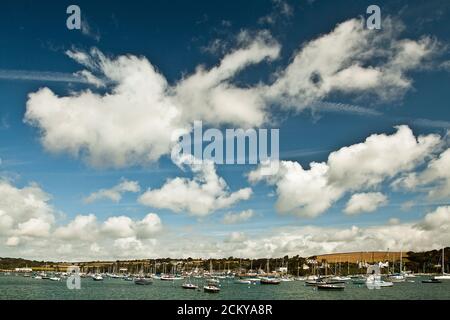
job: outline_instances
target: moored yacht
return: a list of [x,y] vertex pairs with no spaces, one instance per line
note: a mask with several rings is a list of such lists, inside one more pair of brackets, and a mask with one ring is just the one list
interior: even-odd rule
[[138,277],[134,279],[134,283],[137,285],[148,285],[152,284],[152,279],[150,278],[140,277]]
[[182,283],[182,288],[185,289],[197,289],[198,287],[198,286],[192,283],[184,283],[183,285]]
[[393,282],[385,281],[381,280],[380,267],[377,265],[372,265],[367,268],[367,274],[369,275],[366,280],[366,284],[367,288],[371,290],[374,289],[379,289],[382,287],[391,287],[393,286]]
[[336,291],[340,291],[345,289],[345,285],[341,284],[330,284],[326,283],[324,284],[318,284],[317,287],[318,290],[323,290]]
[[205,292],[212,293],[216,293],[220,292],[220,288],[215,285],[211,284],[209,284],[203,287],[203,288]]
[[95,281],[102,281],[104,280],[102,276],[100,274],[96,274],[92,276],[92,279]]
[[442,260],[441,264],[442,268],[442,275],[438,276],[435,276],[434,279],[441,280],[450,280],[450,274],[445,273],[445,248],[443,248],[442,251]]
[[260,284],[264,284],[277,285],[281,283],[281,281],[279,279],[267,277],[264,277],[260,279]]

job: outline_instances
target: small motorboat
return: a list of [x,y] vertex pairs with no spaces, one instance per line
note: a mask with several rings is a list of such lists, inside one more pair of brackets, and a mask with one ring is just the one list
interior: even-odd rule
[[183,285],[182,283],[182,288],[185,289],[197,289],[198,287],[197,285],[190,283],[184,283]]
[[92,279],[95,281],[102,281],[104,280],[102,276],[99,274],[95,274],[97,275],[92,276]]
[[317,287],[318,290],[338,291],[344,290],[345,288],[345,286],[341,284],[331,284],[325,283],[327,284],[318,284]]
[[164,275],[166,276],[162,276],[161,275],[160,280],[164,281],[168,281],[183,280],[183,277],[174,276],[170,275]]
[[148,285],[152,284],[152,279],[143,277],[139,277],[134,279],[134,283],[137,285]]
[[275,278],[271,278],[265,277],[266,278],[261,278],[260,283],[260,284],[264,284],[277,285],[281,283],[281,281],[280,280]]
[[326,282],[319,280],[309,280],[305,281],[305,286],[316,286],[320,284],[327,284]]
[[216,293],[220,292],[220,288],[214,285],[208,285],[203,287],[204,291],[210,293]]
[[126,281],[132,281],[135,279],[133,277],[127,276],[128,277],[124,277],[123,280]]
[[422,283],[442,283],[442,281],[438,279],[434,278],[430,278],[432,279],[428,279],[422,280]]
[[280,281],[285,282],[290,282],[295,280],[294,278],[290,277],[282,277],[281,276]]

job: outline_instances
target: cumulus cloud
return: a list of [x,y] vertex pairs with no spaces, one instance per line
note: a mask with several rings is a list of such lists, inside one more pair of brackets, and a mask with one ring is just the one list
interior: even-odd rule
[[[55,220],[55,210],[49,202],[51,197],[40,188],[37,184],[33,183],[23,188],[19,188],[13,185],[8,181],[4,180],[0,180],[0,227],[1,235],[15,237],[20,236],[32,238],[40,237],[44,237],[48,235],[49,231]],[[11,238],[10,243],[16,243],[15,238]]]
[[426,37],[417,40],[401,39],[397,30],[401,30],[393,20],[386,18],[381,32],[373,32],[364,28],[361,20],[351,19],[340,24],[332,31],[302,45],[288,65],[272,76],[272,82],[238,86],[235,81],[238,74],[252,65],[278,59],[281,47],[266,30],[253,34],[244,31],[239,34],[237,47],[225,55],[218,64],[210,68],[199,66],[194,73],[186,75],[172,85],[167,80],[146,57],[125,55],[114,58],[106,56],[97,49],[92,49],[89,53],[72,50],[66,54],[86,68],[77,73],[96,86],[106,86],[106,92],[98,93],[88,90],[72,92],[64,96],[59,96],[47,87],[29,94],[24,121],[40,129],[42,145],[48,150],[57,153],[68,153],[85,159],[93,166],[122,167],[156,161],[171,150],[173,133],[190,131],[193,120],[202,120],[211,125],[231,124],[245,127],[258,126],[271,120],[271,107],[279,106],[283,109],[292,109],[299,111],[318,102],[335,93],[348,95],[370,93],[385,100],[398,98],[412,86],[412,79],[407,76],[409,71],[420,67],[421,62],[436,51],[437,43]]
[[229,212],[224,215],[222,222],[225,224],[235,224],[247,221],[253,217],[254,216],[254,212],[252,209],[248,209],[237,213]]
[[[147,239],[131,233],[128,237],[110,238],[101,231],[105,223],[98,223],[94,238],[77,240],[61,239],[50,235],[43,239],[27,243],[27,250],[21,250],[20,237],[10,237],[0,245],[3,254],[11,256],[19,251],[23,257],[28,258],[77,261],[91,259],[148,258],[165,257],[168,251],[172,257],[204,257],[202,258],[237,256],[257,258],[290,255],[310,256],[323,253],[389,250],[420,251],[438,248],[448,244],[450,240],[450,206],[441,206],[426,214],[423,218],[416,221],[402,223],[397,219],[393,219],[387,224],[364,227],[353,226],[339,227],[306,226],[298,227],[294,226],[267,228],[264,233],[256,233],[232,232],[224,237],[216,237],[209,233],[202,234],[195,231],[187,236],[186,234],[162,233]],[[155,215],[141,220],[160,221]],[[135,221],[134,226],[140,226],[139,221]]]
[[209,124],[216,125],[226,123],[244,126],[260,126],[266,119],[265,103],[260,86],[240,88],[230,83],[233,77],[239,72],[249,66],[260,62],[266,59],[273,60],[279,56],[280,47],[267,32],[262,32],[253,37],[246,33],[241,33],[240,45],[246,49],[236,49],[225,56],[218,66],[206,70],[202,67],[198,67],[195,73],[179,81],[174,89],[176,94],[175,99],[184,110],[183,119],[189,123],[198,120],[203,120]]
[[274,101],[295,109],[300,110],[312,102],[322,99],[333,92],[340,92],[346,94],[359,93],[357,94],[369,93],[383,100],[395,99],[402,96],[412,85],[412,81],[407,75],[408,71],[419,67],[421,62],[435,52],[438,46],[431,38],[425,37],[419,40],[399,39],[398,30],[402,29],[401,25],[389,18],[383,20],[383,32],[373,32],[365,28],[361,20],[351,19],[337,25],[333,31],[305,44],[294,57],[293,61],[280,75],[267,92],[269,97],[273,97]]
[[358,193],[351,196],[345,207],[344,212],[349,215],[356,215],[365,212],[372,212],[376,210],[381,206],[385,205],[388,201],[387,197],[383,194],[379,192],[370,192],[366,193]]
[[[241,232],[234,232],[226,236],[222,241],[209,237],[198,238],[194,235],[183,241],[166,245],[175,256],[188,257],[226,257],[231,255],[235,257],[249,257],[253,258],[291,256],[297,255],[308,256],[327,253],[389,250],[421,251],[439,248],[449,244],[450,238],[450,210],[446,207],[441,207],[428,213],[419,221],[401,223],[397,220],[388,225],[382,224],[365,227],[351,226],[346,227],[296,226],[277,228],[267,228],[263,234],[245,234]],[[161,243],[167,243],[162,238]]]
[[55,237],[65,240],[94,240],[97,230],[97,219],[95,215],[91,214],[89,215],[78,215],[71,221],[65,226],[58,227],[55,231],[54,234]]
[[442,229],[449,230],[450,222],[450,206],[442,206],[444,207],[439,207],[433,212],[427,214],[423,220],[417,224],[418,227],[429,231]]
[[376,187],[384,181],[394,178],[403,173],[411,171],[428,159],[438,147],[441,141],[438,135],[429,135],[416,137],[408,126],[399,126],[394,134],[390,135],[382,134],[374,134],[368,137],[364,142],[341,148],[329,155],[327,162],[318,163],[312,162],[309,169],[304,169],[299,163],[290,161],[281,161],[277,172],[271,175],[262,175],[262,166],[251,172],[248,177],[251,182],[265,181],[268,185],[275,185],[278,198],[276,204],[277,211],[281,213],[291,213],[299,216],[310,217],[316,217],[330,208],[332,204],[344,196],[347,192],[364,191]]
[[67,225],[59,227],[55,230],[54,235],[56,238],[64,240],[75,240],[92,241],[107,238],[113,239],[133,237],[142,239],[146,239],[156,236],[162,229],[162,223],[158,215],[154,213],[149,213],[141,220],[134,220],[127,216],[113,216],[108,218],[103,222],[98,222],[96,216],[92,214],[88,215],[78,215],[71,221]]
[[110,91],[102,95],[89,90],[74,92],[67,96],[60,97],[48,88],[43,88],[29,95],[25,117],[26,122],[41,129],[41,141],[46,149],[53,152],[66,152],[76,156],[83,156],[92,166],[106,166],[121,167],[152,162],[170,152],[173,132],[182,132],[190,129],[193,120],[203,120],[210,123],[231,123],[249,126],[259,125],[264,121],[265,115],[261,99],[257,93],[257,88],[240,88],[230,83],[233,77],[247,66],[278,57],[279,45],[267,35],[262,34],[251,41],[242,41],[241,47],[226,55],[218,65],[208,70],[203,67],[198,67],[195,73],[181,80],[175,86],[170,86],[165,78],[146,58],[129,55],[116,58],[109,58],[96,49],[92,49],[90,53],[69,50],[68,55],[87,68],[82,75],[89,75],[88,79],[94,79],[94,72],[99,75],[93,83],[99,86],[98,79],[104,79],[111,84]]
[[92,193],[87,197],[83,198],[85,203],[91,203],[97,200],[108,199],[115,202],[119,202],[122,198],[122,194],[126,192],[131,192],[136,193],[140,191],[140,187],[138,181],[131,181],[123,179],[120,183],[113,187],[109,189],[102,189],[98,191]]
[[200,164],[189,164],[194,176],[192,179],[178,177],[167,180],[165,184],[159,189],[148,190],[139,197],[139,202],[147,206],[169,209],[176,212],[187,211],[190,215],[199,216],[205,216],[217,210],[229,207],[240,201],[249,199],[252,193],[251,188],[243,188],[231,193],[224,179],[218,176],[213,162],[205,160]]
[[133,56],[122,56],[115,60],[110,60],[94,49],[92,53],[99,60],[87,62],[93,64],[97,63],[107,78],[116,84],[110,93],[101,95],[88,90],[76,93],[66,97],[59,97],[47,87],[29,95],[25,117],[25,121],[42,129],[41,140],[45,148],[52,152],[66,152],[76,156],[84,156],[91,165],[120,167],[154,161],[170,150],[171,134],[175,129],[184,127],[176,121],[180,111],[171,102],[166,94],[167,82],[146,59]]
[[[9,252],[14,255],[45,258],[52,256],[56,258],[61,257],[77,257],[82,260],[87,256],[94,258],[101,250],[105,249],[111,257],[114,256],[113,244],[124,245],[130,240],[119,240],[123,239],[134,239],[142,244],[139,250],[144,250],[143,245],[153,243],[153,239],[159,235],[163,227],[162,221],[156,213],[150,213],[141,219],[135,219],[125,216],[113,216],[103,221],[98,221],[94,214],[78,215],[66,224],[57,223],[57,212],[50,203],[51,196],[34,183],[19,189],[7,180],[0,180],[0,250],[3,254]],[[143,256],[144,252],[132,251],[131,255],[137,252]]]
[[107,219],[104,223],[102,227],[102,232],[114,238],[124,238],[129,237],[134,235],[134,231],[132,226],[133,222],[132,219],[126,216],[119,216],[117,217],[111,217]]
[[439,199],[448,198],[450,195],[450,149],[447,149],[438,156],[429,162],[427,166],[423,171],[418,173],[416,172],[406,174],[392,183],[395,188],[402,188],[408,190],[416,190],[417,187],[423,186],[427,186],[428,196],[431,199]]

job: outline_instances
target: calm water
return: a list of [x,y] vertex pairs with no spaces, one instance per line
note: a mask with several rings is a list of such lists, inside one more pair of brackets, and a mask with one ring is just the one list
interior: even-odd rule
[[119,279],[106,279],[102,282],[97,282],[87,278],[82,279],[81,290],[68,290],[65,281],[55,282],[48,280],[40,280],[18,276],[0,276],[0,300],[9,299],[101,299],[227,299],[246,299],[250,300],[267,299],[450,299],[450,281],[444,281],[439,284],[421,284],[421,278],[412,279],[416,282],[395,283],[394,287],[377,290],[369,290],[364,286],[360,286],[349,283],[344,291],[338,292],[330,292],[318,291],[311,287],[306,287],[302,281],[284,282],[279,285],[250,285],[234,284],[232,280],[222,280],[220,293],[216,294],[205,293],[201,291],[181,289],[182,281],[172,282],[157,280],[151,285],[145,286],[138,286],[133,283]]

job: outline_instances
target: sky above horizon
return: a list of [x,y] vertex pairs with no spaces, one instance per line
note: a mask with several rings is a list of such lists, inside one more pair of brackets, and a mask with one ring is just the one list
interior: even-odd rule
[[[4,40],[0,53],[0,256],[53,260],[77,260],[169,257],[276,257],[298,254],[304,256],[336,252],[386,250],[428,250],[450,245],[450,105],[450,32],[450,3],[443,1],[354,1],[298,0],[265,0],[257,1],[126,1],[77,1],[82,17],[82,30],[68,30],[66,8],[73,3],[66,1],[3,1],[0,12],[0,38]],[[172,163],[171,157],[173,132],[180,129],[189,132],[197,119],[207,128],[277,128],[280,135],[280,169],[271,175],[261,175],[261,166]],[[381,30],[366,29],[367,7],[373,3],[381,7]]]

